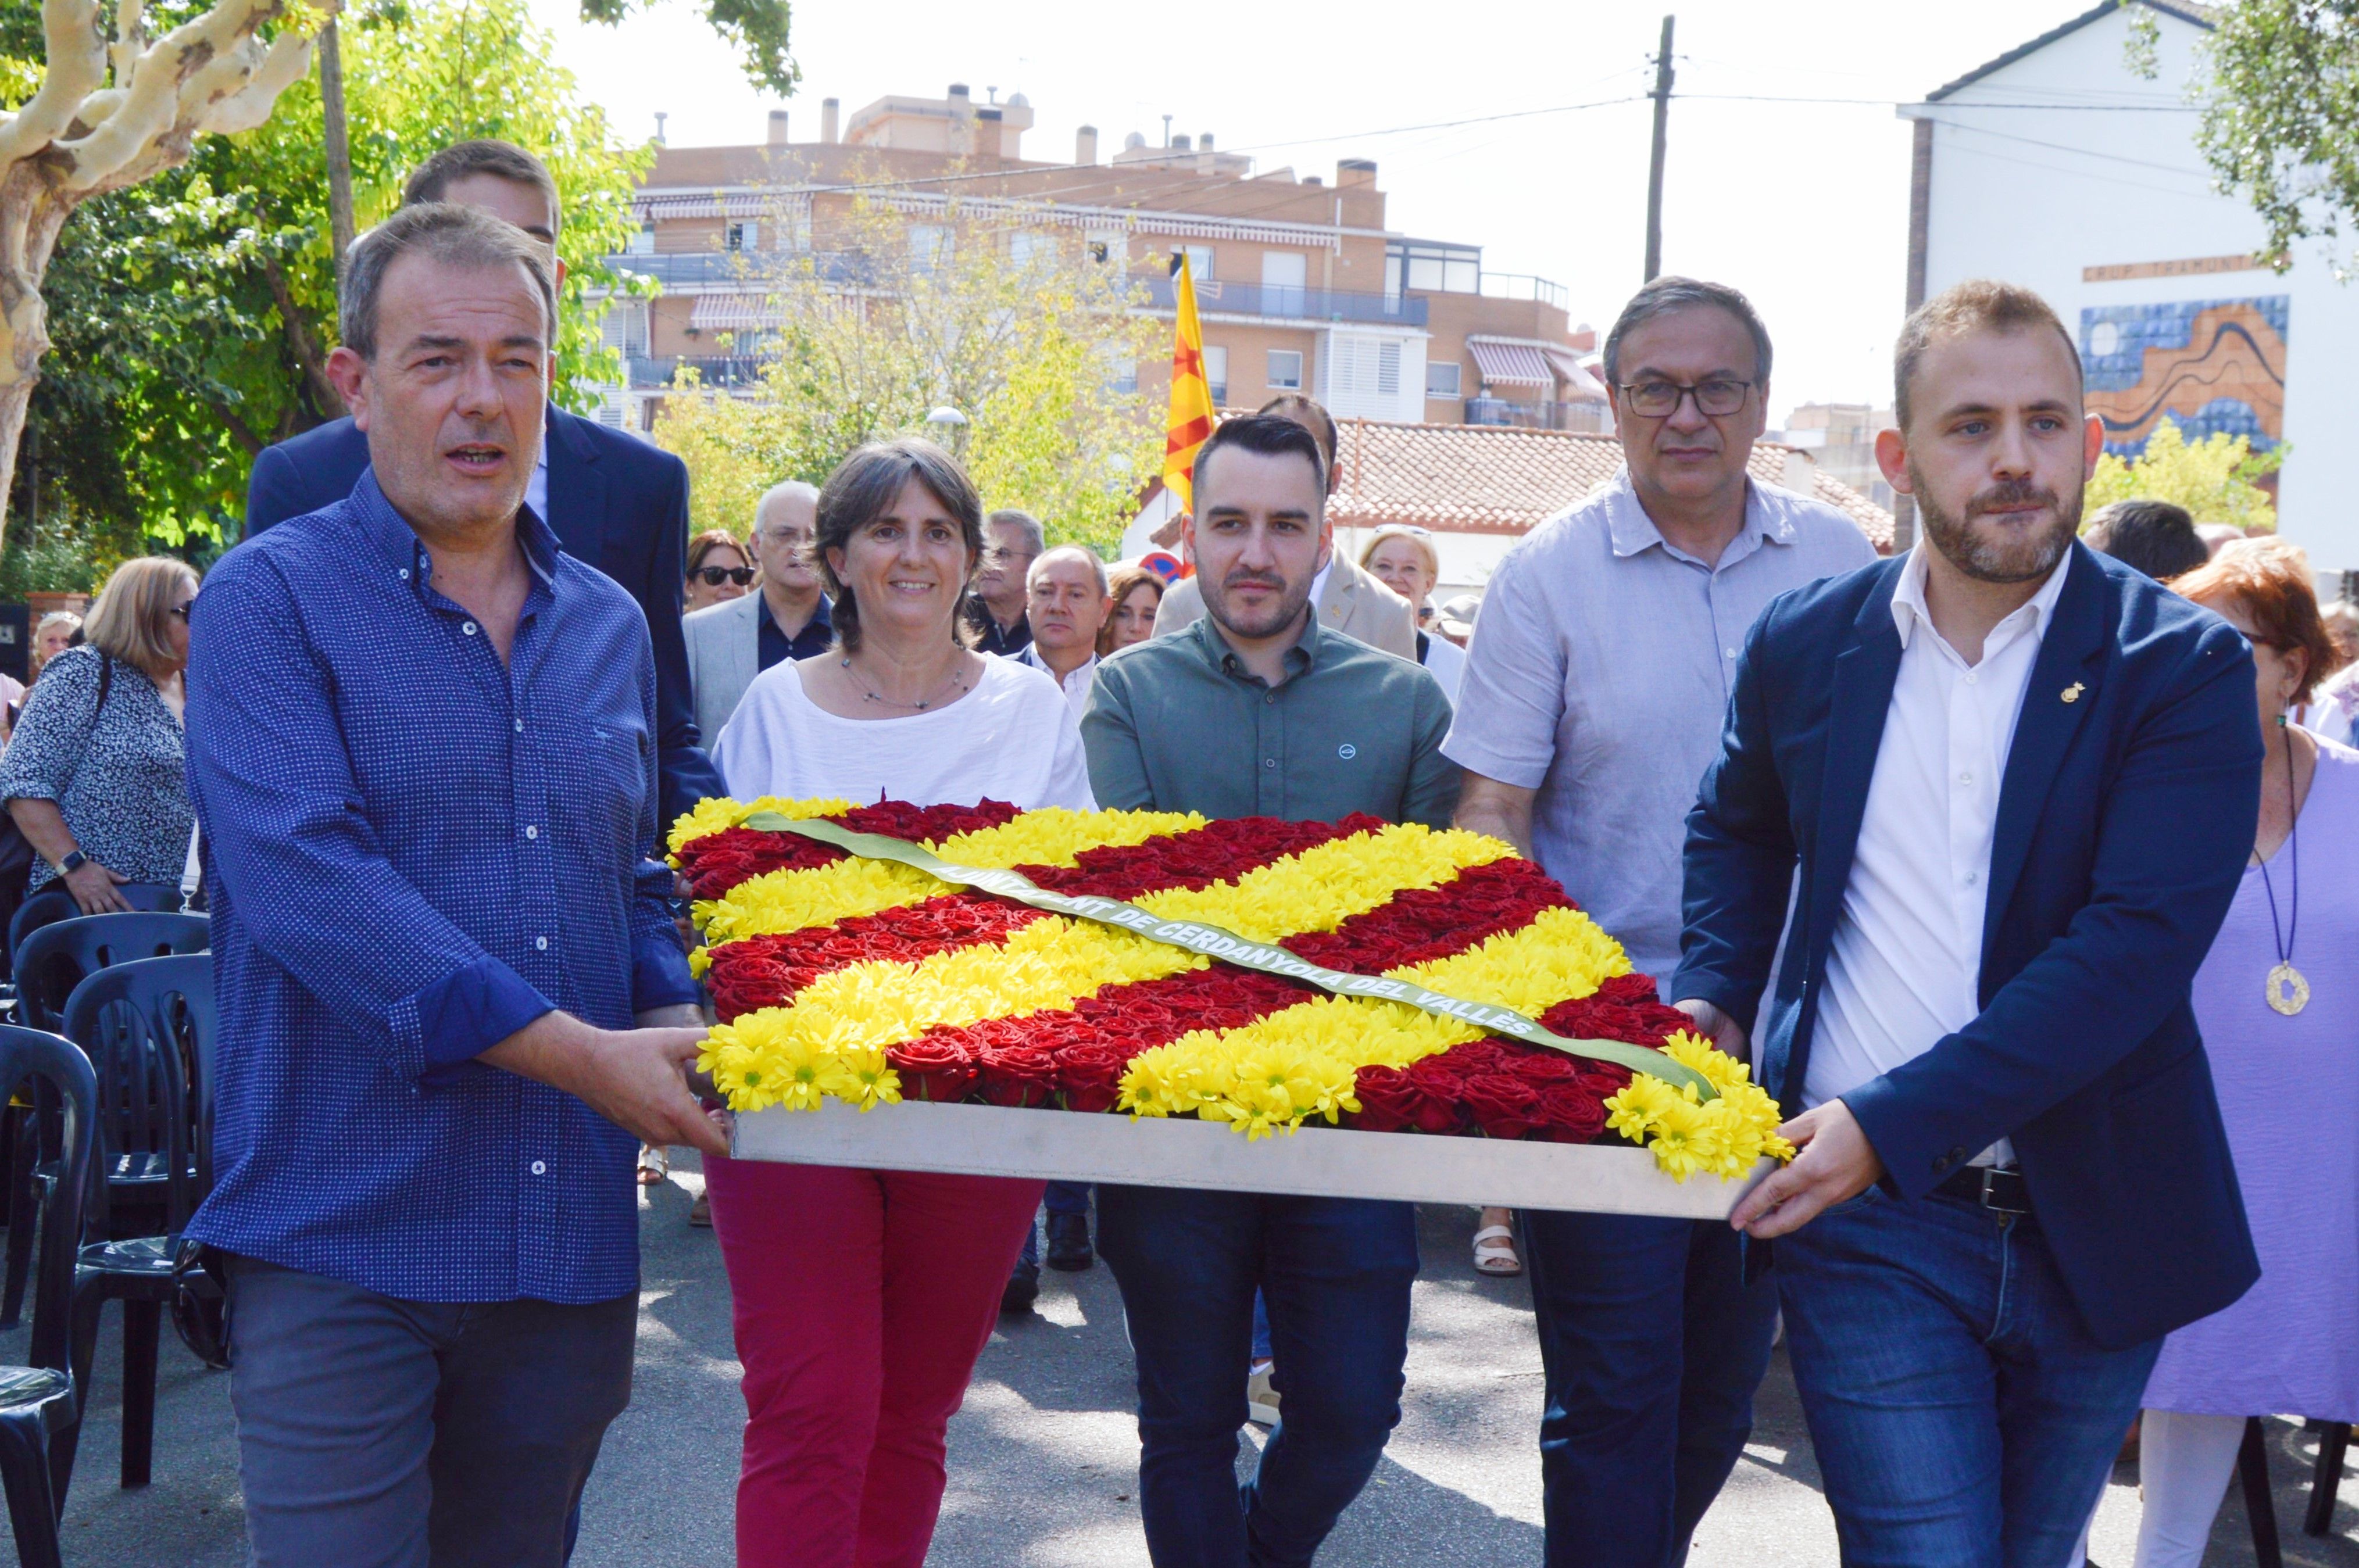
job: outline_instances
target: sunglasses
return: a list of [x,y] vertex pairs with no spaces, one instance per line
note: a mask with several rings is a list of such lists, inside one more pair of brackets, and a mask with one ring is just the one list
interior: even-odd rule
[[756,575],[756,568],[745,567],[728,568],[714,567],[704,567],[696,569],[691,575],[700,579],[707,587],[719,587],[725,581],[743,587],[750,586]]

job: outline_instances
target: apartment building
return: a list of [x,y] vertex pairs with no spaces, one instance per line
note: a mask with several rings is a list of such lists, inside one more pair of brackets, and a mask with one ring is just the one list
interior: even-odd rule
[[[1025,157],[1023,141],[1035,115],[1024,95],[980,100],[955,82],[940,100],[886,96],[843,118],[835,99],[821,102],[816,140],[792,141],[786,111],[772,111],[764,141],[737,146],[662,147],[636,198],[641,230],[619,265],[658,279],[662,295],[610,312],[607,341],[625,354],[629,383],[609,395],[607,417],[643,428],[679,362],[696,363],[709,384],[747,380],[768,309],[758,281],[779,256],[824,254],[831,220],[866,190],[886,192],[920,245],[931,215],[988,216],[1015,240],[1032,228],[1081,232],[1093,258],[1126,269],[1145,288],[1144,312],[1169,319],[1174,307],[1168,257],[1185,247],[1196,284],[1213,397],[1223,406],[1254,406],[1285,391],[1307,391],[1342,416],[1415,424],[1515,426],[1596,432],[1611,425],[1604,391],[1593,370],[1595,333],[1570,319],[1563,289],[1543,278],[1486,273],[1479,244],[1419,239],[1390,229],[1374,161],[1344,157],[1330,174],[1258,168],[1255,159],[1218,148],[1211,134],[1171,135],[1152,145],[1138,132],[1102,160],[1095,127],[1080,128],[1070,163]],[[1168,362],[1132,366],[1133,384],[1152,393],[1167,383]]]

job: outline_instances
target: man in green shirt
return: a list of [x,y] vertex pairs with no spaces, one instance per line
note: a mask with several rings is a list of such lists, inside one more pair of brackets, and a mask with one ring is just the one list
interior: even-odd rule
[[[1156,1568],[1238,1568],[1306,1564],[1372,1472],[1398,1415],[1417,1251],[1413,1207],[1403,1203],[1107,1185],[1100,1186],[1099,1247],[1122,1289],[1139,1381],[1142,1519]],[[1197,455],[1189,534],[1208,613],[1183,632],[1123,649],[1103,663],[1082,731],[1100,806],[1332,821],[1353,812],[1444,827],[1457,803],[1459,771],[1440,754],[1451,709],[1437,682],[1420,665],[1321,630],[1308,608],[1318,560],[1330,545],[1324,461],[1310,433],[1288,420],[1255,416],[1223,423]],[[1242,1493],[1234,1477],[1256,1290],[1265,1295],[1285,1415]]]

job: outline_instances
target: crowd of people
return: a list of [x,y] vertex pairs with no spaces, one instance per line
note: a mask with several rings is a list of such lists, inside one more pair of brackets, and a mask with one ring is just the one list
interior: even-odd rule
[[[332,377],[352,416],[267,450],[255,467],[247,538],[205,580],[173,558],[125,562],[13,705],[0,793],[42,884],[98,914],[201,862],[221,1012],[213,1189],[191,1227],[229,1279],[241,1475],[255,1563],[560,1564],[606,1428],[629,1399],[641,1183],[692,1148],[731,1290],[746,1408],[736,1529],[741,1563],[918,1568],[946,1487],[946,1433],[998,1314],[1030,1306],[1041,1269],[1111,1268],[1137,1370],[1140,1519],[1158,1568],[1306,1564],[1369,1478],[1401,1413],[1418,1238],[1408,1205],[743,1162],[688,1076],[707,1021],[658,849],[669,819],[714,794],[1390,820],[1484,831],[1535,860],[1786,1107],[1797,1154],[1720,1222],[1484,1208],[1475,1267],[1529,1277],[1546,1385],[1538,1447],[1550,1565],[1674,1565],[1741,1454],[1780,1322],[1847,1563],[2071,1565],[2111,1465],[2135,1425],[2146,1488],[2137,1568],[2198,1564],[2249,1415],[2359,1421],[2359,1027],[2358,613],[2320,601],[2302,552],[2271,539],[2212,538],[2167,503],[2081,506],[2100,444],[2071,333],[2026,289],[1962,284],[1911,314],[1895,345],[1896,418],[1877,454],[1923,537],[1886,561],[1843,513],[1747,477],[1767,413],[1772,337],[1737,289],[1665,276],[1627,302],[1603,347],[1625,464],[1612,481],[1517,543],[1474,601],[1432,604],[1445,568],[1432,535],[1398,525],[1336,548],[1333,421],[1299,395],[1220,424],[1197,454],[1176,582],[988,504],[953,455],[916,437],[864,446],[819,484],[778,482],[737,533],[690,534],[678,460],[548,406],[560,200],[539,161],[498,142],[437,152],[347,261]],[[1245,1422],[1274,1426],[1247,1484],[1234,1476]]]

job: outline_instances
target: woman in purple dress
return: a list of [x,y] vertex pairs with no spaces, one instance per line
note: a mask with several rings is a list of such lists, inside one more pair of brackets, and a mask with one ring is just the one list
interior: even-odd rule
[[2230,913],[2193,984],[2193,999],[2262,1269],[2261,1280],[2235,1304],[2169,1336],[2145,1393],[2141,1444],[2142,1517],[2136,1568],[2193,1568],[2200,1563],[2249,1417],[2281,1412],[2336,1422],[2359,1421],[2359,753],[2285,722],[2335,660],[2304,555],[2291,546],[2258,542],[2234,545],[2171,586],[2235,624],[2254,644],[2266,756],[2255,852]]

